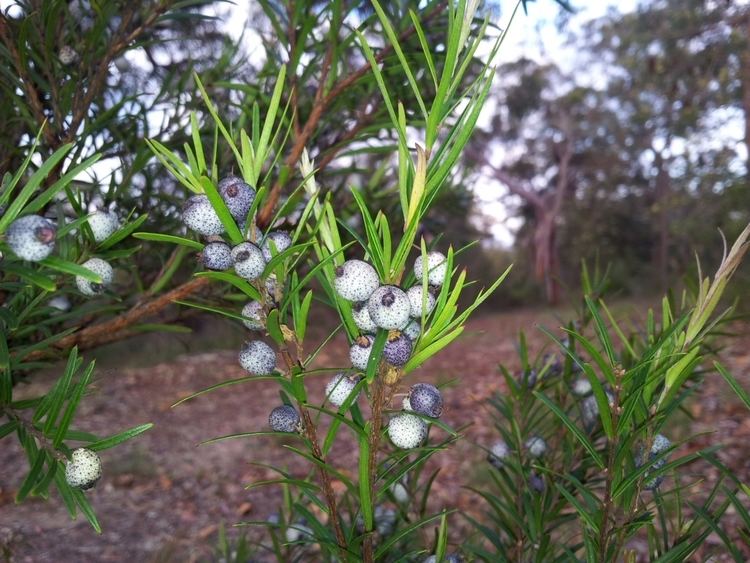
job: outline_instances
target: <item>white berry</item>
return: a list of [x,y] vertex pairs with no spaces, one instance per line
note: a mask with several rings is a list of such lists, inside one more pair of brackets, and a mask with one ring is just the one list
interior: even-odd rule
[[54,248],[56,233],[55,225],[49,219],[36,215],[28,215],[16,219],[11,223],[6,232],[6,241],[15,255],[24,260],[37,262],[47,258],[52,252]]
[[369,263],[359,260],[350,260],[345,262],[342,266],[337,267],[335,272],[334,287],[338,294],[344,299],[351,301],[358,302],[367,300],[379,286],[379,278],[376,270]]
[[402,449],[409,449],[418,447],[423,443],[427,435],[427,425],[425,421],[419,417],[412,414],[402,413],[391,418],[388,425],[388,433],[389,437],[395,446]]
[[204,236],[219,235],[224,232],[224,227],[222,223],[206,195],[202,194],[190,197],[184,205],[182,209],[182,219],[184,224],[192,230]]
[[276,355],[273,349],[269,345],[262,341],[257,340],[246,343],[239,355],[239,361],[241,366],[252,375],[263,376],[272,374],[276,367]]
[[[338,373],[329,381],[326,387],[325,392],[329,402],[333,405],[339,407],[347,400],[354,390],[360,378],[348,376],[346,373]],[[353,400],[356,401],[356,396]]]
[[243,242],[236,246],[232,250],[232,258],[234,261],[234,267],[237,275],[247,280],[252,281],[260,277],[265,268],[266,262],[260,248],[254,244],[249,242]]
[[111,265],[103,259],[97,258],[91,258],[82,264],[83,267],[98,275],[102,279],[101,283],[93,282],[81,276],[76,276],[75,281],[78,288],[81,293],[88,296],[94,296],[103,293],[104,289],[112,283],[113,275],[113,269]]
[[365,371],[367,366],[374,342],[374,338],[369,335],[364,335],[357,338],[350,348],[350,361],[353,367],[360,370]]
[[[447,268],[447,264],[445,256],[439,252],[434,251],[427,254],[428,280],[428,284],[435,286],[442,286],[445,278]],[[419,285],[423,279],[423,258],[420,254],[415,261],[414,266],[414,273],[417,279]]]
[[241,313],[244,318],[242,322],[249,330],[260,331],[264,330],[265,326],[263,310],[261,303],[256,301],[251,301],[244,306]]
[[426,299],[423,306],[423,298],[424,294],[422,285],[416,285],[408,289],[406,293],[410,303],[410,313],[412,317],[421,318],[423,313],[426,316],[430,314],[434,308],[436,301],[434,297],[429,290],[426,293]]
[[102,476],[102,466],[100,458],[94,451],[83,448],[78,448],[73,451],[71,455],[71,459],[67,464],[65,470],[65,478],[68,485],[74,488],[85,490],[92,488]]
[[399,288],[395,286],[382,286],[375,290],[370,297],[368,301],[368,307],[370,316],[372,320],[378,327],[389,330],[399,329],[407,324],[410,314],[411,308],[409,299],[405,293]]
[[531,456],[532,457],[537,458],[542,456],[547,452],[548,448],[546,441],[542,438],[538,436],[533,436],[525,442],[525,446]]
[[372,320],[369,313],[367,301],[355,303],[352,307],[352,315],[356,325],[361,330],[366,333],[372,333],[376,332],[378,327]]
[[89,215],[88,220],[89,226],[94,236],[94,240],[98,243],[102,242],[115,232],[116,232],[119,227],[119,220],[116,214],[112,211],[108,211],[98,210]]
[[[287,232],[281,231],[274,231],[267,234],[263,242],[261,249],[264,257],[267,262],[271,260],[273,256],[281,253],[288,249],[292,244],[292,238]],[[273,245],[274,249],[272,252],[271,245]]]

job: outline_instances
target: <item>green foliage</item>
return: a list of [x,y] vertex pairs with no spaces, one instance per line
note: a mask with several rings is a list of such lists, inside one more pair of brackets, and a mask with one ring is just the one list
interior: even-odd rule
[[[545,354],[531,362],[522,334],[519,351],[524,369],[518,378],[501,368],[509,391],[491,400],[504,446],[488,449],[491,489],[475,490],[486,502],[488,524],[470,519],[482,535],[482,541],[472,548],[478,559],[489,561],[621,560],[684,561],[692,556],[711,532],[719,536],[732,559],[742,561],[748,556],[722,526],[726,509],[737,504],[748,489],[716,455],[719,445],[692,452],[684,446],[688,438],[673,425],[685,402],[699,392],[704,379],[720,372],[740,399],[749,406],[747,394],[721,364],[705,365],[713,350],[711,341],[729,317],[731,309],[712,316],[716,304],[748,246],[749,226],[725,257],[713,280],[706,279],[699,294],[684,298],[680,304],[664,298],[660,321],[652,310],[645,325],[627,334],[601,299],[591,298],[604,281],[591,278],[584,267],[584,296],[580,317],[565,328],[562,339],[547,331],[562,354]],[[703,480],[688,473],[691,465],[716,468],[719,478],[703,487],[694,486]],[[546,441],[547,452],[537,456],[528,442],[538,435]],[[633,546],[635,538],[647,541],[647,553]],[[665,435],[674,437],[658,450],[653,450]],[[747,508],[742,508],[741,519],[747,523]]]

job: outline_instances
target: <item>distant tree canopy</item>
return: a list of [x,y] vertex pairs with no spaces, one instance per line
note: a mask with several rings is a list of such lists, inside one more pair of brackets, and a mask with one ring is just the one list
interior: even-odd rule
[[[518,234],[516,262],[527,263],[550,301],[559,298],[558,282],[574,284],[582,258],[612,265],[613,280],[620,288],[635,290],[669,282],[694,264],[694,253],[715,263],[722,250],[717,227],[731,239],[750,219],[750,205],[747,158],[750,137],[750,8],[697,0],[662,0],[643,4],[637,11],[626,15],[613,14],[590,23],[580,35],[569,39],[581,54],[568,74],[556,67],[522,59],[499,68],[495,112],[489,128],[477,137],[473,154],[477,169],[504,184],[525,221]],[[533,263],[519,249],[533,247]]]

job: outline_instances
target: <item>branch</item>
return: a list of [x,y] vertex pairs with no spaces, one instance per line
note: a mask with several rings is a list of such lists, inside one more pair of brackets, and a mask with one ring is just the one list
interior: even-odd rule
[[[294,168],[313,134],[324,111],[335,99],[360,79],[371,71],[370,63],[365,63],[356,70],[350,73],[343,79],[336,83],[326,95],[322,96],[325,81],[325,77],[320,81],[312,110],[302,130],[300,135],[296,136],[294,144],[283,165],[290,170]],[[280,177],[270,190],[268,198],[258,215],[257,221],[261,229],[266,227],[272,216],[287,178]],[[447,3],[440,3],[430,14],[426,15],[422,23],[426,23],[445,9]],[[392,45],[387,45],[375,57],[376,62],[381,63],[392,50]],[[400,41],[405,40],[415,33],[415,29],[412,25],[398,37]],[[329,48],[323,66],[326,77],[330,64],[331,48]]]
[[[133,325],[146,318],[157,314],[177,300],[181,300],[205,288],[211,281],[206,277],[196,277],[161,295],[147,301],[135,304],[131,309],[124,313],[99,324],[92,325],[65,337],[56,342],[52,346],[58,349],[67,349],[77,346],[81,349],[86,349],[111,342],[117,341],[134,333],[128,329]],[[33,352],[24,358],[29,360],[55,356],[54,351],[47,349]]]

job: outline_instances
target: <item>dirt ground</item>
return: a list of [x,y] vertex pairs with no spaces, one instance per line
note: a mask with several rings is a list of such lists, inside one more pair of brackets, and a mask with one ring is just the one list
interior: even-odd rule
[[[58,498],[49,501],[31,500],[16,506],[13,499],[27,468],[15,440],[5,439],[0,452],[0,554],[19,562],[200,561],[214,560],[218,524],[230,526],[240,520],[263,520],[276,511],[281,495],[272,488],[245,490],[246,484],[271,477],[271,472],[247,463],[252,461],[289,465],[294,475],[305,475],[305,467],[281,447],[282,440],[270,437],[233,440],[197,447],[198,442],[215,436],[266,429],[269,409],[280,402],[274,382],[257,382],[225,388],[172,409],[172,402],[197,390],[243,374],[236,361],[236,351],[187,352],[144,367],[145,348],[136,359],[129,351],[107,361],[97,371],[96,391],[83,402],[76,427],[104,435],[142,422],[153,421],[156,427],[139,438],[102,454],[105,476],[97,488],[88,494],[105,531],[98,537],[84,520],[71,521]],[[515,352],[518,329],[525,329],[533,350],[538,350],[548,341],[535,326],[559,327],[561,312],[524,310],[483,316],[471,321],[464,335],[411,377],[410,381],[443,382],[456,379],[461,383],[445,391],[446,407],[442,420],[456,428],[468,424],[466,439],[439,455],[440,474],[437,480],[435,503],[477,512],[477,498],[460,486],[485,468],[484,454],[475,444],[489,445],[495,438],[485,400],[504,387],[496,365],[503,361],[511,368],[519,367]],[[689,444],[696,448],[718,442],[727,446],[721,455],[747,483],[750,473],[750,417],[718,377],[707,382],[702,397],[691,407],[695,420],[692,432],[716,431]],[[727,341],[722,360],[746,387],[750,389],[750,331],[743,325],[744,336]],[[329,366],[345,366],[346,351],[343,336],[318,361]],[[345,465],[352,443],[344,437],[333,452]],[[38,377],[23,392],[32,396],[47,384],[50,377]],[[310,384],[321,397],[325,378]],[[720,542],[713,535],[706,542],[707,549]]]

